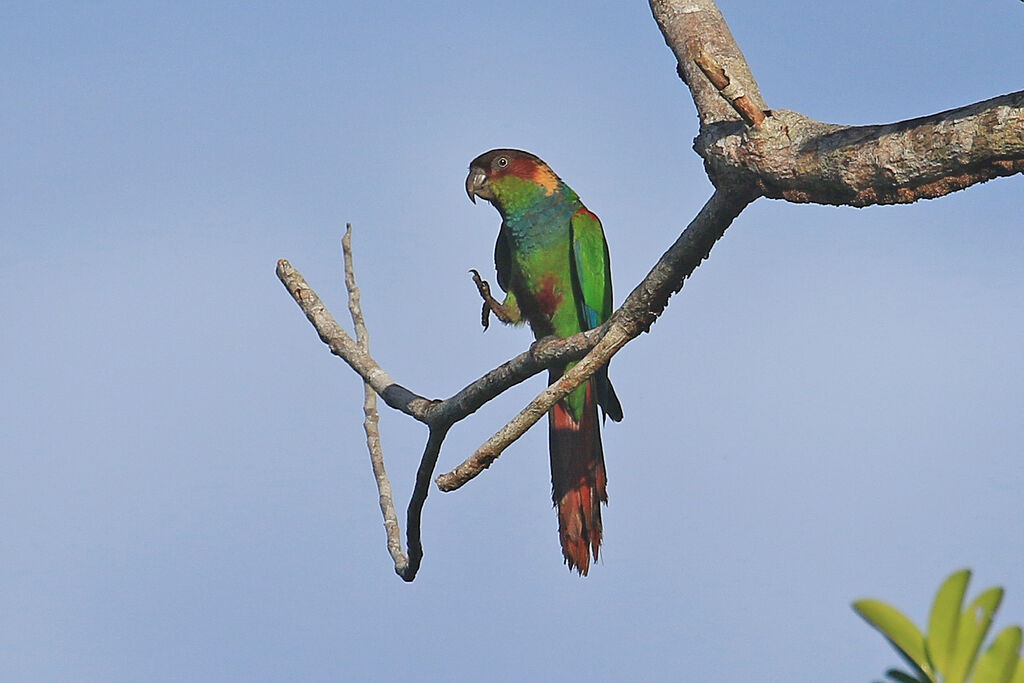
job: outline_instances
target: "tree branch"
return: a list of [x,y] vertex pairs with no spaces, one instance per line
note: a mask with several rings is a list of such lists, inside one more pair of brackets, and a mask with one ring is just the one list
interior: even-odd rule
[[366,351],[361,348],[337,322],[316,293],[308,284],[300,273],[285,259],[280,259],[276,269],[277,275],[316,330],[321,340],[330,347],[331,352],[342,359],[391,407],[422,421],[431,403],[428,399],[411,392],[395,382]]
[[735,124],[703,128],[694,144],[716,186],[737,181],[755,184],[764,196],[790,201],[863,207],[874,204],[911,203],[920,199],[939,197],[991,179],[1024,172],[1024,90],[932,115],[891,124],[850,127],[821,123],[794,112],[775,110],[762,126],[753,131],[740,130]]
[[677,58],[677,72],[691,92],[702,126],[729,121],[739,121],[740,117],[731,104],[708,79],[697,64],[698,57],[702,52],[714,61],[736,88],[741,88],[749,99],[753,109],[760,111],[766,108],[757,85],[744,56],[735,41],[721,13],[713,0],[650,0],[650,7],[668,45]]
[[765,119],[765,113],[758,109],[742,87],[711,55],[707,54],[698,43],[689,49],[694,55],[694,61],[701,71],[748,126],[755,127],[760,125]]
[[471,414],[501,393],[552,366],[581,358],[594,347],[607,330],[607,324],[564,339],[549,337],[536,341],[529,349],[485,374],[446,400],[428,399],[395,382],[368,352],[363,351],[338,323],[306,280],[287,260],[281,259],[277,266],[277,275],[331,352],[345,361],[389,406],[426,424],[453,424]]
[[421,526],[422,510],[429,492],[431,479],[440,452],[441,446],[449,428],[431,426],[417,473],[416,481],[407,512],[407,538],[409,561],[407,568],[398,574],[407,582],[413,581],[419,569],[423,554],[421,538]]
[[[409,559],[401,549],[400,528],[393,501],[393,495],[385,467],[379,431],[379,415],[377,409],[377,395],[369,384],[364,382],[364,427],[371,464],[378,490],[380,507],[386,532],[388,549],[394,563],[396,572],[401,576],[408,572]],[[369,353],[369,334],[361,308],[361,294],[355,280],[351,241],[351,224],[348,223],[342,241],[346,289],[348,293],[348,305],[356,335],[356,341],[360,349],[367,354]]]
[[450,472],[439,476],[435,482],[442,491],[449,492],[459,488],[487,468],[508,446],[519,438],[560,400],[585,381],[602,366],[631,339],[620,325],[613,325],[599,343],[579,362],[563,374],[559,380],[550,385],[514,418],[476,450],[474,454]]
[[[550,366],[584,358],[482,447],[454,473],[441,476],[437,484],[444,490],[454,490],[481,472],[510,444],[538,420],[553,403],[584,381],[626,343],[648,329],[665,308],[671,295],[681,288],[686,278],[707,256],[717,239],[755,196],[752,192],[716,192],[693,221],[604,325],[566,339],[545,338],[534,343],[528,351],[494,369],[444,401],[430,401],[396,384],[368,353],[341,328],[303,277],[285,260],[278,261],[278,276],[331,351],[346,361],[363,378],[366,385],[393,407],[427,424],[430,429],[407,513],[407,564],[402,564],[405,557],[392,551],[396,571],[405,581],[413,581],[422,560],[420,521],[430,482],[444,439],[450,427],[510,387]],[[396,549],[391,527],[397,532],[397,520],[390,524],[383,499],[385,491],[375,463],[386,527],[389,531],[389,551]],[[351,278],[350,308],[361,313],[354,274]],[[387,484],[381,455],[379,471]],[[372,439],[371,427],[367,426],[368,445]],[[352,304],[351,292],[356,291],[356,299]]]
[[678,71],[691,91],[702,125],[694,146],[716,188],[753,186],[764,196],[794,202],[857,206],[903,203],[942,196],[991,179],[1024,172],[1024,90],[936,114],[891,124],[853,127],[822,123],[795,112],[774,109],[764,121],[757,121],[764,107],[753,76],[713,0],[649,0],[666,42],[678,59]]
[[[361,310],[360,297],[353,272],[349,225],[342,242],[345,261],[345,278],[357,341],[353,340],[337,322],[299,272],[285,260],[278,261],[277,275],[331,351],[344,360],[364,379],[364,426],[386,531],[388,549],[393,559],[396,573],[407,582],[415,578],[422,560],[421,517],[442,443],[450,427],[508,388],[552,365],[579,358],[597,343],[607,328],[603,327],[563,340],[551,338],[539,340],[529,350],[496,368],[445,401],[430,401],[395,383],[369,354],[369,336]],[[391,406],[428,425],[429,434],[420,463],[414,488],[407,511],[407,555],[401,551],[400,531],[380,444],[376,399],[378,395]]]
[[[422,560],[421,515],[443,441],[451,427],[512,386],[552,366],[580,360],[460,465],[436,480],[442,491],[454,490],[478,475],[558,401],[590,376],[628,342],[648,330],[735,218],[759,196],[804,202],[858,206],[909,202],[943,195],[992,178],[1024,172],[1024,92],[1013,93],[938,114],[887,125],[852,127],[820,123],[793,111],[767,111],[753,75],[713,0],[649,0],[652,11],[678,62],[677,71],[689,88],[702,124],[694,144],[717,191],[653,268],[604,325],[566,339],[545,338],[534,343],[530,349],[478,378],[446,400],[430,400],[398,384],[372,358],[351,265],[350,232],[344,239],[349,304],[356,330],[356,342],[341,328],[302,276],[285,260],[278,261],[277,274],[323,340],[365,380],[364,424],[396,572],[407,582],[414,579]],[[380,448],[375,396],[430,427],[407,514],[408,556],[402,554],[398,526]]]

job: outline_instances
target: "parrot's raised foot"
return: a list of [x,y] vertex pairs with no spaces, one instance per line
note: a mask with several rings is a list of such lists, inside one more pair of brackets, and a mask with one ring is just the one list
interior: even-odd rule
[[482,278],[476,269],[470,269],[470,273],[479,293],[483,300],[483,304],[481,314],[481,322],[484,330],[488,329],[490,314],[493,312],[496,317],[504,323],[508,324],[513,322],[513,318],[509,315],[500,302],[499,302],[491,295],[489,283]]

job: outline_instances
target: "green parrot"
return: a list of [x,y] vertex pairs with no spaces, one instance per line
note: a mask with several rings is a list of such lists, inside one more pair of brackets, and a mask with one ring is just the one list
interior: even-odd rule
[[[578,195],[558,177],[544,161],[525,151],[496,148],[477,157],[470,165],[465,189],[474,204],[478,196],[490,202],[503,217],[494,252],[498,284],[507,296],[500,304],[490,296],[488,285],[473,274],[485,302],[483,322],[486,328],[489,312],[493,311],[505,324],[528,322],[536,338],[552,335],[564,338],[602,324],[612,312],[612,287],[608,247],[599,218],[583,205]],[[607,503],[606,476],[597,409],[600,405],[604,416],[620,422],[623,410],[609,381],[606,365],[549,411],[549,444],[554,502],[558,510],[560,543],[567,566],[586,576],[592,557],[596,562],[602,538],[601,503]],[[555,382],[573,363],[549,370],[549,383]]]

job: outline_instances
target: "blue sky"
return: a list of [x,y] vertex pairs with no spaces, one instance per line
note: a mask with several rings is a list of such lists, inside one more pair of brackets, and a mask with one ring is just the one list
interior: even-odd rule
[[[697,127],[692,104],[645,3],[537,3],[121,3],[13,2],[0,6],[0,316],[0,679],[29,681],[210,680],[873,680],[898,658],[847,606],[866,594],[896,602],[920,623],[940,579],[962,565],[976,569],[973,591],[1000,582],[1009,589],[997,626],[1024,621],[1021,529],[1024,294],[1020,176],[917,205],[855,210],[760,201],[744,212],[653,329],[617,356],[611,372],[627,418],[605,431],[610,496],[603,561],[582,581],[560,565],[543,429],[533,429],[480,478],[455,494],[432,492],[425,511],[423,569],[411,586],[392,574],[362,435],[360,383],[326,350],[273,275],[277,258],[289,258],[341,319],[345,309],[339,242],[346,221],[355,223],[356,264],[375,355],[396,379],[421,394],[444,397],[528,345],[528,331],[494,328],[482,335],[469,267],[490,276],[497,213],[467,201],[462,185],[469,160],[493,146],[523,147],[546,159],[606,224],[618,299],[638,282],[712,191],[690,144]],[[1018,2],[750,2],[720,2],[769,104],[837,123],[879,123],[922,115],[1022,88],[1024,5]],[[494,402],[451,432],[439,467],[457,464],[543,386],[537,378]],[[398,505],[405,507],[425,432],[405,417],[383,415],[383,441]]]

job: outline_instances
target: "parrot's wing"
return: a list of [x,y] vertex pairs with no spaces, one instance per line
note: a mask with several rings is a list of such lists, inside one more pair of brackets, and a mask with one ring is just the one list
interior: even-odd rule
[[494,258],[498,284],[503,291],[508,292],[509,290],[511,278],[511,254],[510,247],[507,235],[507,229],[503,221],[495,245]]
[[[579,318],[583,329],[594,328],[601,324],[610,316],[612,309],[612,285],[609,252],[600,221],[597,216],[585,208],[581,208],[571,218],[571,233],[573,284],[577,300]],[[595,373],[597,400],[605,416],[617,422],[623,419],[622,407],[608,378],[608,367],[607,364]]]
[[585,208],[581,208],[571,218],[571,242],[572,246],[573,284],[578,297],[578,306],[580,321],[585,330],[596,327],[605,321],[612,312],[612,287],[608,249],[601,223],[597,216]]

